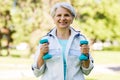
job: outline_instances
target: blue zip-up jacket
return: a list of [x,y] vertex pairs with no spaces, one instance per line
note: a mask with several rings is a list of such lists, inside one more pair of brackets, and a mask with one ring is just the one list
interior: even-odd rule
[[[36,77],[42,76],[40,77],[41,79],[39,80],[64,80],[64,66],[62,54],[62,48],[56,36],[56,28],[54,28],[54,29],[50,31],[47,35],[48,36],[46,36],[41,39],[45,39],[47,38],[49,42],[49,52],[48,52],[51,56],[52,54],[52,58],[45,60],[44,64],[40,67],[42,68],[37,68],[37,59],[40,53],[40,48],[41,44],[39,44],[38,48],[35,55],[35,60],[32,66],[32,69]],[[71,32],[71,36],[69,37],[68,42],[66,48],[65,55],[67,68],[66,73],[66,80],[85,80],[84,75],[84,74],[87,75],[90,73],[93,68],[93,60],[91,56],[92,55],[89,55],[90,63],[88,68],[84,68],[81,64],[81,60],[80,62],[79,57],[81,55],[80,46],[80,40],[84,40],[86,39],[82,34],[81,35],[79,31],[75,31],[74,29],[70,27]]]

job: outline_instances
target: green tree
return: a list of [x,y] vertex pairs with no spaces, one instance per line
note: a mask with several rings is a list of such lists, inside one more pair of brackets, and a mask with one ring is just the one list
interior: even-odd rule
[[74,5],[76,9],[77,15],[76,21],[78,21],[81,28],[86,35],[90,37],[89,38],[101,40],[103,41],[108,40],[112,41],[116,39],[116,40],[120,42],[120,31],[119,33],[120,27],[120,22],[119,24],[120,18],[120,13],[119,15],[120,11],[119,9],[120,5],[119,0],[108,0],[110,1],[102,0],[72,0],[72,4]]
[[[0,28],[6,25],[9,29],[11,26],[15,26],[13,28],[16,32],[12,35],[14,42],[12,42],[16,45],[22,42],[26,42],[30,44],[31,48],[34,48],[37,43],[38,43],[40,38],[44,35],[51,29],[54,27],[54,24],[51,17],[49,13],[50,12],[50,8],[57,2],[66,1],[72,4],[75,8],[77,15],[73,24],[74,27],[77,28],[83,33],[91,39],[104,41],[108,40],[113,41],[115,40],[120,42],[120,15],[120,11],[119,6],[120,8],[120,4],[119,0],[108,0],[110,1],[104,0],[0,0],[0,5],[3,7],[0,7]],[[6,12],[9,12],[10,14],[10,18],[5,18]]]

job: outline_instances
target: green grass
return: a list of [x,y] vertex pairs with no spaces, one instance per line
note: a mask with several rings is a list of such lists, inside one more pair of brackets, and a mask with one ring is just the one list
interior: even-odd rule
[[92,55],[94,59],[94,62],[97,64],[120,64],[120,52],[118,51],[94,51],[93,53],[92,51]]
[[[91,53],[94,59],[94,60],[95,63],[93,64],[98,65],[119,65],[120,68],[120,52],[118,51],[95,51]],[[104,73],[104,70],[103,73],[97,73],[97,74],[93,72],[90,73],[90,75],[84,77],[86,77],[86,80],[120,80],[120,71],[111,74],[107,73]],[[96,67],[95,65],[94,67]],[[101,70],[102,72],[102,69]]]
[[9,64],[7,63],[20,64],[30,64],[34,61],[30,58],[20,58],[8,56],[9,57],[0,57],[0,63]]
[[[29,57],[30,53],[30,51],[26,49],[27,50],[21,50],[11,49],[9,50],[10,56],[15,57]],[[1,50],[2,56],[6,56],[7,54],[7,53],[6,49],[2,49],[4,50]]]
[[[31,58],[21,57],[17,57],[9,56],[7,57],[0,57],[0,64],[14,64],[14,66],[0,66],[0,71],[5,70],[10,70],[8,69],[13,70],[24,70],[22,69],[30,70],[31,68],[31,64],[33,63],[33,59]],[[92,55],[94,59],[95,65],[105,65],[114,64],[112,65],[116,64],[120,64],[120,52],[114,51],[115,52],[111,51],[95,51],[90,53],[92,54]],[[113,72],[113,74],[103,73],[105,74],[101,73],[94,73],[93,71],[89,74],[91,75],[85,76],[86,80],[120,80],[120,71],[114,74]],[[38,80],[38,79],[32,76],[33,77],[28,77],[24,76],[20,78],[15,79],[17,78],[3,79],[0,78],[0,80]],[[19,51],[14,51],[10,54],[13,55],[13,54],[16,55],[22,56],[24,55],[21,51],[17,52]],[[22,67],[20,67],[20,65],[25,65]]]
[[107,74],[93,74],[91,75],[86,77],[86,80],[120,80],[120,74],[115,75]]

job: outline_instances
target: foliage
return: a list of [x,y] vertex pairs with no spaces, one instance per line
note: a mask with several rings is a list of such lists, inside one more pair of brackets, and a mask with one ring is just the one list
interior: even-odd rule
[[[99,40],[103,41],[110,40],[111,42],[115,40],[119,42],[120,42],[120,19],[120,11],[119,6],[120,8],[120,4],[119,0],[108,0],[110,1],[104,0],[46,0],[4,0],[0,0],[0,5],[3,7],[0,7],[0,28],[4,26],[6,26],[10,29],[12,25],[12,29],[16,31],[15,32],[12,36],[12,37],[14,40],[13,44],[16,45],[20,43],[21,42],[26,42],[30,44],[32,50],[38,42],[39,39],[44,35],[52,28],[54,27],[54,24],[50,15],[49,16],[50,8],[54,3],[62,1],[66,1],[72,4],[75,8],[77,15],[75,20],[73,24],[74,24],[75,28],[76,28],[80,29],[83,33],[91,39],[95,40]],[[7,18],[6,13],[7,11],[10,12],[9,19]]]
[[104,47],[103,50],[106,51],[120,51],[120,46],[111,46],[107,47]]
[[112,41],[116,39],[116,40],[120,42],[120,30],[119,32],[120,28],[120,22],[119,24],[120,18],[119,19],[120,15],[120,11],[119,9],[120,5],[119,0],[108,0],[110,1],[102,0],[89,0],[91,1],[87,0],[73,0],[73,2],[76,1],[76,3],[72,4],[76,7],[77,15],[78,13],[77,18],[77,20],[81,22],[79,23],[81,26],[84,33],[92,39],[93,39],[97,40],[96,39],[104,41],[108,40]]

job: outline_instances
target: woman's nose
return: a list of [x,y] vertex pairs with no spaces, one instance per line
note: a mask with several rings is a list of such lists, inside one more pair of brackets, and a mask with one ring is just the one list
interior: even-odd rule
[[65,16],[61,16],[61,20],[65,20]]

